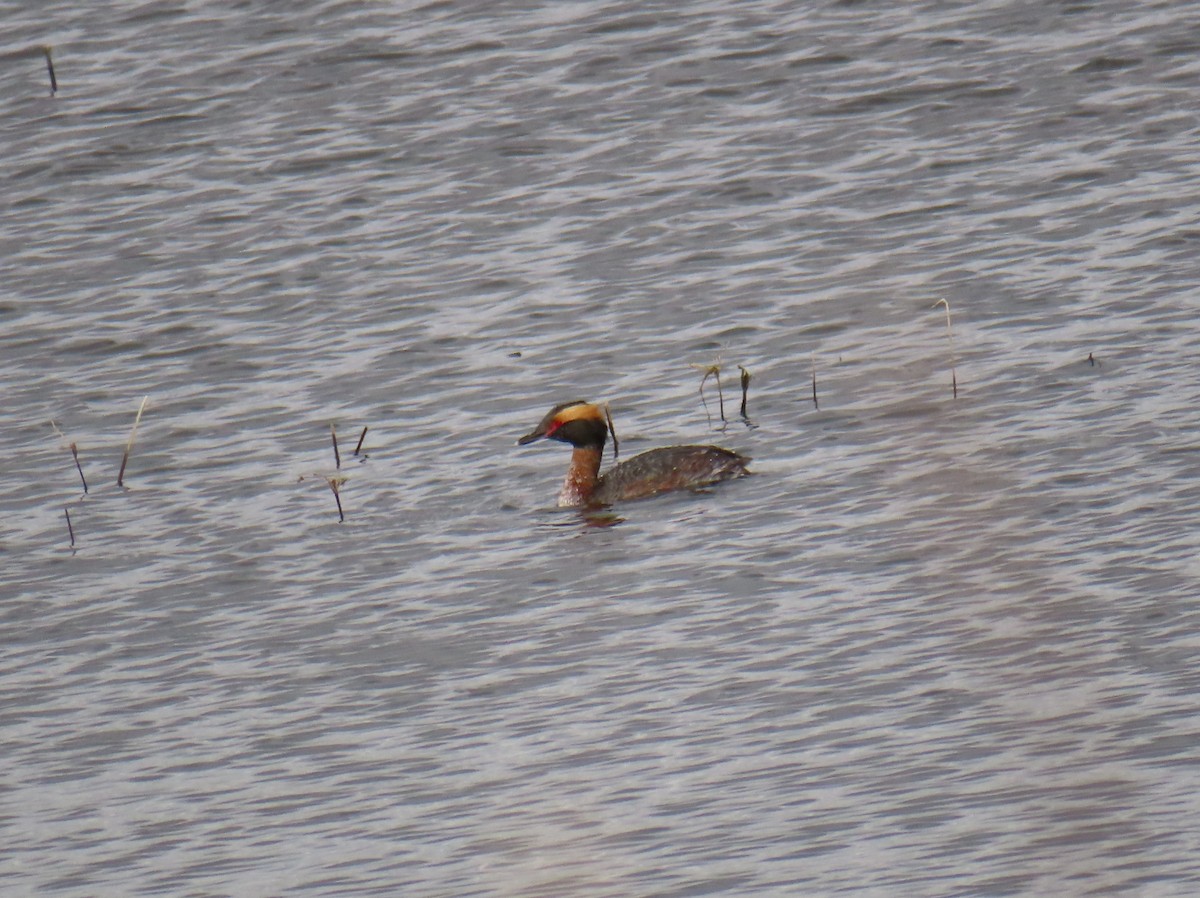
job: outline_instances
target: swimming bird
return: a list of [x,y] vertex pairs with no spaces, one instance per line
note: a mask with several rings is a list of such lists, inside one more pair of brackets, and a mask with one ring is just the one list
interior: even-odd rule
[[556,405],[531,432],[517,440],[518,445],[526,445],[544,438],[570,443],[573,447],[571,463],[558,498],[558,505],[565,507],[609,505],[617,501],[640,498],[674,490],[695,489],[750,474],[746,466],[752,459],[730,450],[710,445],[673,446],[649,450],[615,465],[601,475],[600,469],[608,428],[601,408],[582,399]]

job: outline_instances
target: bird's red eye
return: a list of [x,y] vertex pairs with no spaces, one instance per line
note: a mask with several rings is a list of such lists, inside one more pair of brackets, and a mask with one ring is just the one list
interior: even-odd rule
[[552,421],[548,426],[546,431],[545,436],[549,437],[553,433],[562,426],[562,422],[558,421]]

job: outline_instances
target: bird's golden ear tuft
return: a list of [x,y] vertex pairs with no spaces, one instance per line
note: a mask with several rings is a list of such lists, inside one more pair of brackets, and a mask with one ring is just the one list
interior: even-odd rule
[[581,401],[562,406],[554,413],[553,418],[555,425],[562,426],[572,421],[583,420],[594,420],[604,422],[604,416],[603,411],[599,406]]
[[562,427],[577,421],[602,421],[599,407],[582,400],[577,400],[558,404],[549,411],[534,430],[518,440],[518,445],[525,445],[546,437],[557,439],[564,439],[555,435]]

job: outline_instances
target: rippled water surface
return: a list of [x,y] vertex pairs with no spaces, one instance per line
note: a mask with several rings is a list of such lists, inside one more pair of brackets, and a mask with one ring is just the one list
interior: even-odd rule
[[[0,743],[0,891],[5,895],[1195,895],[1200,888],[1198,403],[1200,9],[1186,2],[781,3],[10,3],[0,44],[0,510]],[[599,518],[553,507],[567,454],[558,444],[512,445],[558,400],[611,401],[624,454],[675,442],[715,442],[754,455],[756,476],[709,491],[626,504]],[[115,476],[141,400],[148,396],[121,488]],[[747,422],[737,416],[739,364],[752,372]],[[715,383],[698,369],[720,363],[728,424],[721,426]],[[41,45],[52,45],[59,92],[51,98]],[[341,475],[342,524],[326,479]],[[339,431],[342,467],[335,470],[329,426]]]

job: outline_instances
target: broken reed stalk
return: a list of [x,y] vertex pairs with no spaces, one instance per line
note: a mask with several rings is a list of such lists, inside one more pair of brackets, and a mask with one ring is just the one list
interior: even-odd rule
[[352,455],[358,456],[366,436],[368,430],[368,426],[364,426],[357,444]]
[[609,403],[606,401],[604,405],[605,414],[609,431],[613,441],[614,463],[619,457],[619,442],[611,415]]
[[64,512],[69,533],[70,539],[70,545],[73,549],[75,545],[75,539],[72,524],[70,517],[68,508],[64,507]]
[[719,411],[722,422],[726,423],[723,407],[723,394],[720,377],[720,367],[719,363],[707,366],[692,363],[691,367],[704,372],[699,388],[699,392],[706,415],[709,427],[711,427],[711,417],[704,391],[705,384],[710,377],[714,377],[717,383],[719,400]]
[[88,486],[84,477],[78,455],[77,444],[74,442],[67,444],[67,437],[52,418],[48,423],[63,442],[72,452],[74,459],[85,493],[88,493]]
[[945,307],[947,333],[950,350],[950,356],[952,379],[952,385],[953,397],[957,399],[956,358],[951,318],[951,312],[949,304],[947,300],[943,298],[936,301],[932,308],[942,305]]
[[50,83],[50,95],[55,97],[58,87],[51,55],[51,46],[43,46],[42,49],[45,57]]
[[740,377],[742,396],[740,410],[740,414],[743,419],[748,419],[747,410],[748,390],[751,380],[751,374],[745,367],[738,365],[739,371],[741,372]]
[[336,432],[335,425],[331,423],[330,427],[333,449],[335,460],[336,468],[340,470],[340,456]]
[[117,486],[123,487],[123,478],[129,457],[132,450],[142,415],[148,399],[148,395],[143,398],[139,407],[122,460],[117,479]]
[[345,482],[345,478],[337,477],[329,477],[327,481],[334,495],[339,514],[339,523],[343,523],[345,519],[340,497],[340,486]]
[[811,372],[812,394],[812,399],[815,409],[819,410],[819,406],[817,390],[817,380],[815,362],[815,353],[811,357]]
[[77,444],[73,441],[70,446],[73,456],[85,493],[88,493],[88,486],[83,473],[77,450]]

